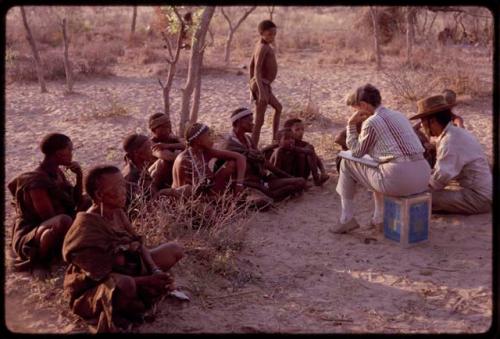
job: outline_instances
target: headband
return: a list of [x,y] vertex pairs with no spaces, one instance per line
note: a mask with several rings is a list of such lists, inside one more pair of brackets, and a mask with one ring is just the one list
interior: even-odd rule
[[188,143],[190,143],[199,136],[210,128],[207,125],[201,124],[200,123],[200,127],[197,132],[196,132],[191,136],[187,138]]
[[166,114],[156,118],[149,122],[149,127],[152,131],[153,130],[158,127],[168,123],[169,124],[171,123],[169,118]]
[[138,134],[132,139],[134,140],[127,145],[124,145],[124,150],[128,153],[129,153],[139,148],[149,139],[147,136]]
[[251,110],[247,109],[243,110],[234,115],[231,116],[231,122],[233,123],[238,120],[249,115],[253,115],[253,112]]

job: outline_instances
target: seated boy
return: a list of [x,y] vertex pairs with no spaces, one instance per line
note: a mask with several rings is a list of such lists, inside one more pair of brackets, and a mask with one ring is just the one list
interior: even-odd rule
[[[149,117],[149,127],[153,135],[151,138],[153,155],[156,159],[161,159],[165,162],[162,175],[165,179],[165,183],[169,188],[172,184],[172,173],[173,163],[176,157],[181,151],[185,149],[185,145],[184,141],[177,137],[172,132],[170,118],[166,114],[160,113],[156,113]],[[156,169],[152,169],[153,173]]]
[[304,129],[304,125],[301,119],[295,118],[286,120],[283,127],[287,128],[291,128],[292,136],[295,141],[295,145],[294,150],[297,151],[296,173],[291,174],[298,177],[302,177],[307,180],[310,174],[312,173],[313,179],[316,186],[320,186],[329,179],[329,175],[327,175],[323,164],[321,160],[317,155],[315,151],[314,146],[303,140]]
[[291,176],[292,176],[295,171],[295,165],[297,161],[297,153],[293,150],[295,143],[292,132],[290,128],[284,128],[279,130],[277,134],[277,139],[279,144],[274,145],[274,149],[272,154],[270,158],[270,163],[277,168]]

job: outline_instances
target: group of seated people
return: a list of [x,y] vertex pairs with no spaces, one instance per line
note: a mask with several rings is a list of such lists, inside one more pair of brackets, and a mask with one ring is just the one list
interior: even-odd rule
[[[252,195],[248,191],[259,192],[258,198],[250,202],[258,209],[266,209],[274,202],[300,194],[307,188],[306,182],[312,172],[315,185],[321,185],[328,179],[321,161],[310,144],[301,140],[304,129],[302,121],[295,119],[287,122],[280,139],[262,151],[252,141],[249,134],[253,131],[253,114],[249,109],[241,108],[231,112],[232,129],[221,149],[215,148],[210,128],[202,123],[194,123],[187,127],[184,138],[174,137],[168,116],[159,112],[148,119],[152,136],[130,134],[123,140],[124,166],[122,170],[110,165],[102,165],[91,168],[84,177],[80,164],[73,160],[73,143],[68,136],[58,133],[46,134],[39,146],[45,158],[35,170],[20,174],[8,183],[16,213],[11,242],[13,267],[17,270],[31,271],[38,278],[48,277],[52,264],[68,263],[63,285],[72,311],[93,325],[92,329],[98,332],[115,331],[125,328],[132,322],[139,321],[148,307],[159,297],[175,288],[173,278],[167,271],[183,257],[183,246],[173,241],[154,248],[147,248],[141,235],[137,234],[133,227],[134,209],[137,205],[164,196],[179,200],[198,194],[208,200],[228,190],[238,198]],[[63,172],[64,168],[75,174],[74,186]]]
[[[183,257],[183,246],[174,242],[165,243],[155,248],[147,248],[132,224],[134,204],[150,201],[162,196],[179,199],[196,195],[209,200],[228,190],[238,198],[252,195],[247,192],[259,192],[252,202],[257,209],[265,209],[273,203],[301,193],[308,188],[307,181],[311,175],[315,185],[321,186],[330,178],[313,146],[303,140],[304,122],[296,118],[287,120],[272,144],[260,149],[250,136],[254,128],[252,110],[239,108],[230,113],[232,128],[220,149],[216,148],[210,128],[201,122],[188,125],[183,138],[174,137],[168,116],[161,113],[153,114],[148,121],[152,136],[133,134],[126,137],[123,144],[125,167],[121,170],[111,165],[100,165],[89,170],[85,178],[78,162],[73,161],[73,143],[67,135],[55,133],[45,136],[39,146],[45,158],[35,170],[21,174],[8,183],[8,187],[14,198],[16,216],[12,234],[13,266],[20,270],[30,270],[38,276],[46,275],[52,263],[63,259],[68,265],[63,283],[73,312],[94,324],[97,331],[115,331],[141,318],[145,310],[159,297],[175,288],[173,278],[167,271]],[[338,162],[339,177],[336,189],[341,199],[340,222],[331,229],[334,233],[345,233],[359,227],[354,217],[354,196],[358,184],[372,191],[375,205],[371,224],[375,227],[383,221],[383,195],[403,196],[432,191],[432,210],[466,214],[487,212],[491,209],[492,183],[491,171],[482,147],[474,136],[463,127],[463,120],[451,112],[455,100],[439,94],[417,102],[418,114],[409,119],[401,113],[382,106],[380,92],[372,85],[366,83],[349,96],[346,103],[355,111],[348,121],[346,132],[335,139],[343,148],[351,150],[354,157],[361,157],[367,154],[380,163],[375,168],[356,161],[343,159]],[[61,167],[75,173],[74,186],[66,177]],[[458,181],[458,188],[447,187],[452,179]],[[419,126],[411,126],[412,119],[421,119]],[[437,138],[434,145],[429,138]]]

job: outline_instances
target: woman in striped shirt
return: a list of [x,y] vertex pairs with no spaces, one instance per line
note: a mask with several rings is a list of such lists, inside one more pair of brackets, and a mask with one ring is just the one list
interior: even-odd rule
[[[359,227],[354,217],[353,210],[353,200],[357,182],[374,193],[375,207],[371,222],[373,226],[383,223],[383,195],[404,196],[420,193],[426,191],[431,171],[429,165],[423,156],[424,150],[407,117],[402,113],[390,110],[381,105],[381,96],[377,88],[370,84],[358,87],[352,106],[356,111],[348,121],[347,132],[347,145],[354,157],[362,157],[367,154],[380,163],[376,168],[351,160],[344,159],[341,163],[337,191],[341,197],[342,209],[340,223],[331,230],[335,233],[344,233]],[[361,133],[357,132],[356,125],[362,121]]]

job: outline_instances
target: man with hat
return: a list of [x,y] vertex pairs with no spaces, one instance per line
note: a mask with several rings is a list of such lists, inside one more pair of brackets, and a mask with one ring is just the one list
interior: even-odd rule
[[[447,102],[444,96],[436,95],[417,101],[418,113],[409,120],[420,119],[425,132],[430,137],[437,137],[437,150],[436,163],[432,173],[429,185],[432,190],[432,207],[434,211],[464,214],[484,213],[490,211],[492,200],[492,174],[482,146],[474,136],[466,129],[455,126],[453,122],[454,115],[450,109],[455,105]],[[454,179],[458,180],[459,188],[453,189],[445,187]]]
[[[353,157],[360,158],[367,154],[379,164],[373,167],[357,161],[343,158],[340,165],[340,172],[336,190],[341,198],[341,212],[340,223],[334,226],[331,232],[336,233],[344,233],[359,227],[354,217],[354,197],[357,183],[373,192],[375,207],[371,222],[372,226],[377,226],[383,222],[383,213],[384,195],[397,196],[406,196],[426,192],[431,170],[423,155],[424,150],[407,117],[399,112],[390,110],[381,105],[381,96],[379,90],[369,83],[358,88],[351,104],[352,108],[356,111],[350,118],[348,122],[346,144],[351,151]],[[362,121],[361,131],[359,134],[356,125]]]
[[[422,124],[419,122],[413,126],[416,133],[425,149],[424,156],[429,163],[432,169],[435,165],[436,159],[436,146],[425,133],[422,129]],[[441,93],[444,97],[447,103],[451,105],[456,105],[456,94],[453,90],[449,89],[444,89]],[[452,112],[452,121],[454,125],[459,127],[464,128],[464,123],[463,118],[456,114]]]
[[[247,168],[245,176],[244,185],[258,190],[277,201],[281,200],[290,195],[302,192],[305,187],[306,181],[302,178],[295,178],[273,166],[265,157],[264,153],[258,149],[249,134],[253,132],[254,126],[252,111],[247,108],[242,107],[233,111],[231,115],[231,120],[233,129],[227,138],[224,148],[227,150],[239,153],[245,156],[247,160]],[[266,173],[269,170],[271,174]]]

